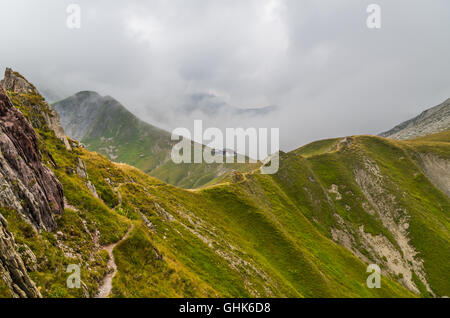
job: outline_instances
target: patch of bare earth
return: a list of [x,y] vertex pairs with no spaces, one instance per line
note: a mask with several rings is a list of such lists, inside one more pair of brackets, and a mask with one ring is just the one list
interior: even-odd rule
[[425,174],[431,182],[448,196],[450,197],[450,160],[446,160],[437,156],[429,154],[420,154],[420,162],[419,164]]
[[419,258],[416,250],[410,243],[408,230],[410,217],[407,211],[397,201],[394,195],[385,190],[386,181],[376,163],[366,159],[361,167],[355,168],[354,173],[355,179],[367,201],[362,204],[363,209],[369,214],[381,220],[383,227],[390,232],[395,241],[395,246],[384,234],[374,235],[366,232],[363,225],[356,229],[350,224],[348,224],[336,213],[337,227],[330,230],[334,240],[352,252],[362,261],[368,264],[373,263],[383,265],[388,275],[396,279],[413,292],[420,293],[412,278],[414,272],[431,294],[432,292],[427,281],[423,265],[423,260]]

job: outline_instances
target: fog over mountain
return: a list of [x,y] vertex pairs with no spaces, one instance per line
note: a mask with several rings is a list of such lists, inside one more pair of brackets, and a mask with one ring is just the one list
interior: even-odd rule
[[[280,127],[282,149],[289,150],[313,140],[329,137],[384,131],[434,105],[450,97],[450,40],[450,4],[447,0],[424,1],[414,0],[376,1],[382,8],[382,28],[375,30],[366,28],[367,6],[375,1],[341,0],[306,1],[290,0],[218,0],[124,1],[77,1],[81,8],[81,28],[70,30],[66,25],[68,1],[3,0],[2,12],[0,41],[1,69],[9,66],[23,73],[52,101],[64,98],[80,91],[87,90],[114,97],[143,120],[168,130],[181,126],[192,128],[194,119],[205,119],[204,126],[213,125],[220,128],[241,126]],[[193,96],[209,96],[200,103],[193,103]]]
[[216,116],[247,116],[251,117],[256,116],[264,116],[274,112],[278,109],[276,106],[269,106],[257,108],[237,108],[228,104],[218,96],[211,94],[205,94],[197,93],[188,97],[185,103],[178,111],[182,110],[188,115],[192,115],[196,112],[200,112],[200,114],[194,114],[200,116],[205,115],[213,118]]

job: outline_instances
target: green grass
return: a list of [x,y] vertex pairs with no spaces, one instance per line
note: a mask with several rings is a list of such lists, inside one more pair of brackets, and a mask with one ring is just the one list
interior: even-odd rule
[[334,139],[330,139],[313,142],[298,149],[293,152],[293,153],[298,154],[305,157],[310,157],[321,154],[331,151],[335,149],[340,139],[332,138]]
[[[147,289],[135,275],[144,275],[147,270],[141,269],[147,263],[153,276],[162,275],[168,268],[161,265],[161,273],[155,273],[154,253],[149,252],[152,247],[171,255],[166,257],[174,262],[179,270],[176,276],[191,277],[206,284],[220,296],[246,297],[250,296],[329,297],[370,297],[413,296],[397,284],[386,278],[386,287],[381,290],[370,290],[365,287],[365,266],[347,251],[333,243],[316,229],[290,201],[269,176],[250,175],[248,180],[237,184],[221,185],[198,191],[186,191],[165,185],[143,175],[137,170],[123,165],[119,167],[132,174],[135,184],[121,185],[122,203],[129,209],[134,207],[151,221],[154,227],[151,235],[140,233],[140,240],[147,242],[141,245],[138,240],[127,246],[128,240],[118,246],[116,255],[120,273],[114,295],[119,297],[128,296],[135,297],[146,296],[159,297],[151,283]],[[154,201],[175,219],[170,222],[160,216],[154,206]],[[118,182],[121,177],[109,167],[111,182]],[[230,258],[248,265],[235,268],[231,266]],[[173,295],[167,286],[160,291],[159,296]],[[243,278],[252,288],[246,290]],[[219,256],[231,251],[233,255]],[[185,215],[190,215],[191,223]],[[130,287],[130,283],[140,287]],[[190,295],[203,295],[195,293]]]
[[1,278],[0,281],[0,298],[11,298],[12,296],[8,286],[6,284]]
[[411,139],[410,141],[417,142],[444,142],[449,143],[450,141],[450,130],[447,130],[442,132],[434,134],[416,138],[415,139]]
[[214,296],[215,292],[207,285],[189,272],[179,267],[169,259],[170,256],[156,249],[152,242],[152,239],[150,234],[143,225],[138,223],[138,225],[127,240],[119,245],[114,251],[115,258],[119,271],[113,286],[113,296],[118,297],[202,297]]
[[[396,142],[376,137],[363,136],[352,138],[350,145],[338,151],[320,153],[305,159],[298,158],[296,151],[284,158],[279,173],[274,177],[293,202],[316,226],[323,233],[329,236],[330,229],[336,226],[333,214],[338,214],[357,230],[363,224],[365,231],[374,235],[385,235],[399,250],[399,246],[394,237],[378,218],[367,213],[362,206],[363,201],[370,206],[355,180],[354,175],[355,168],[360,167],[364,158],[369,158],[379,166],[383,179],[383,191],[395,197],[397,204],[393,209],[404,209],[409,214],[409,235],[411,244],[419,252],[418,257],[423,259],[427,280],[438,295],[447,295],[449,291],[448,279],[443,279],[443,273],[448,273],[449,247],[449,199],[434,186],[423,174],[413,158],[419,152],[430,152],[448,159],[449,144],[442,142]],[[337,200],[334,194],[328,193],[329,200],[326,193],[332,184],[338,185],[343,199]],[[418,287],[424,296],[428,295],[419,283]],[[379,196],[378,200],[383,201],[385,198]],[[434,141],[438,137],[429,137]],[[366,254],[361,248],[360,253]],[[439,138],[442,140],[442,133]]]

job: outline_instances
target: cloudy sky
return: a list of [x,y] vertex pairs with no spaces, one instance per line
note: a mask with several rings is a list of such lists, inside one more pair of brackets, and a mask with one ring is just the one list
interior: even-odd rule
[[[290,150],[317,139],[356,134],[377,134],[450,97],[450,2],[446,0],[370,0],[171,0],[127,1],[1,0],[0,67],[11,66],[26,76],[50,99],[56,100],[83,90],[94,90],[103,95],[111,95],[144,120],[169,130],[178,127],[191,127],[194,119],[204,119],[209,126],[226,127],[280,127],[282,150]],[[373,2],[381,6],[382,29],[369,29],[366,24],[367,6]],[[70,29],[66,26],[67,6],[71,3],[79,3],[81,10],[81,29]],[[238,110],[264,108],[262,112]]]

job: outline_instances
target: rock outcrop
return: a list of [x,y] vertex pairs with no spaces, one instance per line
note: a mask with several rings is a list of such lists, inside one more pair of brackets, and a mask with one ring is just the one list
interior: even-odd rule
[[36,92],[36,88],[18,73],[13,71],[11,68],[6,68],[5,74],[5,78],[1,81],[0,82],[1,85],[7,90],[13,91],[15,93],[31,93],[29,94]]
[[[17,211],[38,229],[44,229],[50,231],[54,230],[56,226],[53,216],[54,213],[62,214],[64,206],[62,186],[51,170],[42,163],[42,158],[38,148],[38,139],[34,130],[21,112],[14,107],[2,87],[0,89],[0,206],[9,207]],[[23,88],[28,89],[25,84]]]
[[[37,128],[44,125],[55,133],[56,137],[60,139],[64,144],[67,150],[71,150],[71,146],[61,125],[58,113],[55,111],[42,99],[39,103],[43,105],[30,105],[43,119],[43,123],[38,123]],[[8,67],[5,72],[5,77],[0,83],[6,91],[12,92],[16,94],[28,94],[35,95],[40,97],[40,94],[33,84],[30,83],[22,76]]]
[[7,229],[7,222],[0,213],[0,276],[10,289],[10,291],[14,297],[29,298],[37,298],[41,296],[34,282],[30,278],[27,272],[27,270],[19,254],[18,254],[14,238],[11,233]]

